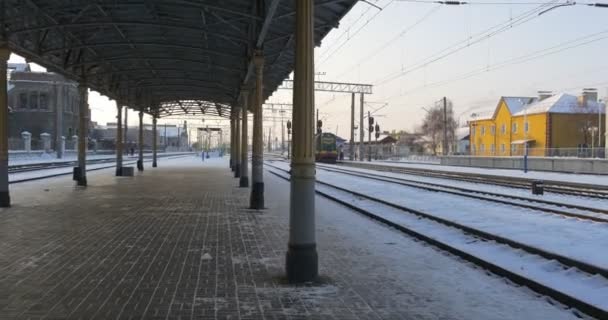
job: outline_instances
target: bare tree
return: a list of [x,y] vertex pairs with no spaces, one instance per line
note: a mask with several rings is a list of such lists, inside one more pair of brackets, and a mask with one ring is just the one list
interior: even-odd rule
[[447,130],[447,146],[448,150],[454,150],[455,132],[458,124],[454,118],[453,106],[452,102],[448,99],[445,115],[444,114],[444,109],[443,102],[438,102],[432,108],[428,109],[422,123],[421,130],[432,141],[430,141],[432,152],[436,155],[438,146],[442,143],[445,127]]

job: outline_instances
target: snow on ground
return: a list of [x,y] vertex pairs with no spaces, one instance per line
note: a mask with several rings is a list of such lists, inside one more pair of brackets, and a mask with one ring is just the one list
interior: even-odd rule
[[[455,195],[434,192],[357,177],[317,170],[317,180],[327,182],[351,190],[427,213],[471,227],[507,238],[594,265],[608,269],[608,255],[598,254],[605,251],[605,245],[608,241],[608,225],[604,223],[592,222],[560,217],[554,214],[500,204],[492,204],[486,201],[477,200]],[[283,167],[287,168],[289,164],[281,163]]]
[[[73,171],[73,167],[63,167],[61,168],[56,168],[21,172],[13,173],[9,173],[9,182],[13,183],[31,179],[50,176],[57,175],[71,175]],[[87,170],[93,170],[102,168],[115,167],[114,162],[107,162],[109,163],[91,164],[87,164]],[[137,156],[129,157],[124,157],[123,161],[123,166],[135,166],[137,160]],[[158,162],[168,160],[167,157],[170,158],[170,156],[165,156],[168,154],[163,154],[163,156],[158,157]],[[144,165],[151,163],[151,159],[144,159]],[[112,157],[107,159],[116,159],[113,155]],[[176,153],[175,157],[176,156],[180,153]]]
[[[547,298],[539,295],[524,287],[514,285],[500,277],[493,275],[462,260],[365,217],[322,197],[316,197],[316,229],[321,273],[339,282],[348,281],[353,287],[353,293],[362,296],[380,313],[382,309],[403,310],[403,319],[429,320],[434,319],[502,320],[537,319],[578,319],[575,315],[558,303],[548,303]],[[277,215],[287,220],[289,209],[289,183],[270,174],[265,174],[267,211],[258,219],[274,219]],[[333,264],[339,263],[340,268]]]
[[[422,182],[434,183],[475,190],[481,190],[489,192],[505,194],[516,196],[532,198],[578,205],[605,209],[608,210],[608,201],[602,199],[585,197],[572,195],[557,194],[548,192],[543,195],[532,195],[529,189],[514,188],[488,184],[453,180],[448,178],[439,178],[419,176],[407,174],[373,170],[352,167],[336,166],[337,169],[348,170],[364,173],[369,173],[386,177],[400,178]],[[323,164],[323,166],[332,166]]]
[[406,214],[399,210],[391,207],[371,202],[335,189],[321,185],[317,185],[317,190],[321,190],[358,207],[363,208],[388,220],[416,231],[441,242],[473,255],[485,261],[491,262],[526,278],[535,280],[545,285],[589,303],[604,310],[608,310],[608,280],[598,275],[592,276],[574,269],[563,269],[562,265],[555,261],[548,261],[541,257],[494,242],[479,241],[476,237],[465,234],[461,231],[427,219],[421,219],[414,215]]
[[[43,156],[34,155],[27,158],[11,159],[9,154],[9,166],[38,164],[59,163],[64,162],[77,161],[77,154],[73,154],[67,155],[60,159],[57,158],[48,154],[41,155]],[[87,154],[87,160],[111,159],[115,159],[116,156],[113,154]],[[185,152],[178,152],[160,153],[159,151],[158,155],[161,156],[175,154],[182,154]],[[135,159],[138,157],[137,152],[134,156],[124,155],[124,159],[128,159],[130,158]],[[145,152],[143,157],[151,157],[152,153]]]
[[[529,171],[525,174],[522,170],[508,169],[495,169],[471,167],[450,166],[427,164],[419,164],[392,162],[386,162],[376,161],[370,163],[376,165],[421,169],[425,169],[439,171],[463,173],[480,174],[492,175],[509,177],[533,179],[549,180],[571,182],[608,186],[608,177],[600,175],[576,174],[536,171]],[[359,163],[364,163],[369,164],[369,162],[356,162]]]

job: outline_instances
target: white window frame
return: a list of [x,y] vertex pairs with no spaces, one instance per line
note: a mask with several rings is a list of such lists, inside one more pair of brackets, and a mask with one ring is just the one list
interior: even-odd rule
[[517,122],[513,122],[512,127],[512,133],[517,133],[518,127]]

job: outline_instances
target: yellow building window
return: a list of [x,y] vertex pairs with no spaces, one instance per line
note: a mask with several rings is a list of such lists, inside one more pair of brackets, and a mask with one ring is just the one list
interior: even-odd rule
[[513,133],[517,133],[517,129],[518,129],[517,123],[513,123],[512,126],[512,131]]
[[501,144],[501,148],[499,149],[501,149],[501,153],[504,154],[506,150],[505,148],[505,144],[503,144],[505,143]]
[[530,122],[526,121],[524,127],[524,132],[528,133],[529,131],[529,123]]
[[480,128],[481,132],[481,135],[484,136],[485,134],[485,126],[481,126],[481,130]]
[[501,134],[504,134],[502,135],[506,134],[506,124],[503,123],[501,126]]
[[494,135],[495,135],[496,131],[496,127],[494,125],[492,126],[491,127],[491,134]]

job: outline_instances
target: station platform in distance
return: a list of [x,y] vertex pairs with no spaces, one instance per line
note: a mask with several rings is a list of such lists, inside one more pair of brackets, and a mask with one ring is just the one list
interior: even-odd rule
[[240,188],[229,168],[227,158],[212,158],[202,162],[199,157],[189,156],[179,159],[159,160],[159,168],[149,168],[133,177],[114,177],[113,168],[91,172],[88,177],[89,186],[85,189],[75,187],[69,177],[59,177],[11,185],[14,207],[0,210],[0,319],[576,319],[574,314],[527,289],[517,286],[438,249],[418,241],[324,198],[316,197],[316,217],[320,280],[316,283],[294,286],[286,283],[284,268],[287,247],[289,208],[289,182],[269,173],[265,174],[266,210],[248,210],[250,188]]

